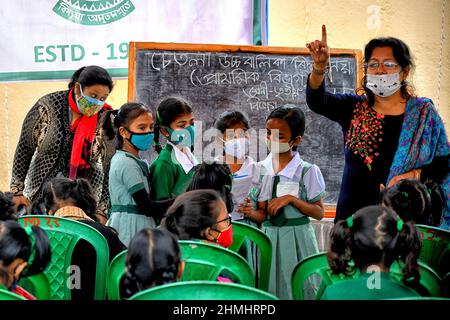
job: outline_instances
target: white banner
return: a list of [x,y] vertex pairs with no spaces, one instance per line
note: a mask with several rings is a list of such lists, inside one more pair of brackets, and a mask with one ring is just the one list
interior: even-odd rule
[[[253,45],[258,35],[265,45],[266,15],[266,0],[7,0],[1,0],[0,13],[0,81],[65,78],[81,66],[95,64],[110,70],[114,76],[126,76],[128,64],[128,45],[130,41],[192,43],[231,44]],[[255,36],[254,31],[261,33]]]

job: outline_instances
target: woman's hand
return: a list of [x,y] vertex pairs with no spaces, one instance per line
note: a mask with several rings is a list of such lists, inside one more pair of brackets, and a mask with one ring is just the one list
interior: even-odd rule
[[414,169],[410,171],[403,174],[398,175],[393,177],[390,181],[387,187],[389,188],[391,186],[400,181],[404,179],[413,179],[420,180],[421,173],[421,169]]
[[329,49],[327,43],[327,37],[326,26],[322,25],[322,41],[316,40],[311,42],[306,45],[309,50],[312,59],[314,64],[314,67],[319,70],[325,71],[328,64],[329,54]]
[[279,197],[272,200],[268,203],[267,211],[269,215],[276,215],[280,209],[286,206],[292,202],[293,195],[285,195],[280,197]]

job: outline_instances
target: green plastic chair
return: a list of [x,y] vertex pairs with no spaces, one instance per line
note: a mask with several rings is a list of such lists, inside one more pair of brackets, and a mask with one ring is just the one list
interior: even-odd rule
[[[179,242],[182,255],[182,259],[185,263],[183,275],[180,281],[205,280],[215,281],[220,274],[222,273],[238,280],[241,284],[254,287],[254,275],[249,265],[245,259],[236,253],[218,246],[196,241],[180,241]],[[109,300],[120,300],[120,282],[125,273],[125,263],[127,251],[124,251],[117,255],[110,264],[107,275],[107,291]]]
[[[302,289],[307,278],[313,274],[318,274],[322,281],[317,293],[315,299],[320,299],[326,287],[337,282],[359,277],[360,271],[356,269],[353,274],[348,276],[332,274],[326,256],[326,251],[303,259],[294,269],[292,275],[292,294],[294,300],[302,300],[304,298]],[[426,288],[433,297],[443,297],[446,293],[444,284],[436,272],[424,263],[419,260],[419,270],[421,277],[420,284]],[[395,261],[390,268],[391,276],[399,281],[401,281],[403,277],[399,264]]]
[[327,261],[326,252],[323,252],[307,257],[299,262],[293,270],[291,279],[292,295],[294,300],[304,300],[303,288],[306,281],[311,275],[316,274],[321,278],[321,283],[315,298],[317,301],[322,296],[327,286],[342,281],[356,278],[360,275],[360,271],[356,269],[353,274],[348,276],[344,275],[337,275],[332,273]]
[[[71,219],[43,215],[21,216],[17,221],[24,227],[32,225],[38,226],[45,230],[50,240],[52,257],[49,265],[43,273],[50,285],[51,290],[50,299],[55,300],[71,300],[71,294],[70,289],[67,285],[70,275],[68,271],[70,266],[73,253],[76,245],[80,240],[84,240],[91,244],[96,253],[96,270],[94,300],[105,300],[106,292],[106,279],[109,257],[109,251],[107,242],[103,235],[95,229],[85,224]],[[41,295],[39,284],[42,283],[42,276],[31,276],[26,279],[31,282],[35,290],[37,296]]]
[[259,255],[260,259],[258,264],[259,266],[259,271],[257,275],[257,281],[259,289],[267,291],[269,286],[270,273],[272,260],[272,245],[270,240],[266,234],[257,228],[247,224],[235,221],[233,221],[233,240],[232,245],[227,249],[237,252],[242,247],[246,240],[253,242],[259,250]]
[[215,245],[197,241],[180,240],[179,242],[182,254],[182,258],[185,262],[185,266],[181,281],[208,280],[215,281],[219,275],[232,278],[231,281],[235,280],[241,284],[253,287],[255,286],[255,276],[248,262],[241,256],[235,252]]
[[0,300],[28,300],[23,297],[7,290],[5,289],[0,289]]
[[127,254],[127,250],[124,250],[115,257],[111,262],[108,268],[107,277],[107,294],[109,300],[121,300],[120,293],[120,284],[121,280],[125,274],[126,265],[125,264]]
[[19,281],[19,285],[29,292],[35,296],[37,300],[51,300],[51,288],[49,279],[44,273],[40,273],[32,276],[23,278]]
[[264,291],[235,283],[222,283],[214,281],[187,281],[183,282],[178,282],[151,288],[138,293],[131,297],[130,300],[278,300],[278,298]]
[[422,247],[419,259],[425,263],[438,273],[438,274],[442,279],[450,270],[450,231],[449,231],[435,227],[417,224],[416,226],[418,229],[422,239]]
[[[446,289],[444,283],[437,273],[430,267],[419,260],[418,265],[419,263],[420,283],[421,285],[426,288],[432,297],[443,297],[446,293]],[[401,268],[398,262],[394,262],[391,266],[390,270],[391,276],[399,281],[402,281]]]

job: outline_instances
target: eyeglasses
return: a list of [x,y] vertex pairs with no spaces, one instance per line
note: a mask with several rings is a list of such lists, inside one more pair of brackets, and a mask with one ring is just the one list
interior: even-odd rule
[[[398,63],[391,61],[383,61],[382,63],[384,68],[387,70],[391,70],[396,69],[399,65]],[[376,61],[370,61],[364,65],[368,69],[372,70],[376,70],[379,68],[380,62]]]
[[228,222],[226,223],[226,227],[227,227],[231,225],[231,217],[228,216],[228,217],[222,220],[216,222],[215,225],[217,225],[223,222]]

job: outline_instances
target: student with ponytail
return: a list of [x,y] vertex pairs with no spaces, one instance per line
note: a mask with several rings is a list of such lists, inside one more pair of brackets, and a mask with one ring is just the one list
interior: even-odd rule
[[424,184],[415,179],[405,179],[398,182],[390,187],[383,190],[381,194],[381,201],[382,205],[389,207],[397,213],[405,222],[410,221],[414,223],[440,227],[444,204],[443,198],[439,185],[433,182],[429,181]]
[[184,267],[184,263],[181,259],[181,252],[176,238],[171,234],[165,230],[159,229],[151,229],[147,228],[139,231],[132,239],[129,246],[126,259],[126,274],[122,284],[126,293],[121,297],[128,298],[140,291],[157,286],[171,283],[176,281],[181,278]]
[[116,230],[111,227],[106,226],[97,221],[97,217],[95,214],[95,199],[91,185],[87,180],[83,179],[72,180],[64,177],[58,177],[49,181],[43,188],[43,193],[45,208],[50,215],[72,219],[88,225],[96,229],[104,236],[108,243],[110,260],[111,260],[119,253],[126,249],[125,245],[120,241]]
[[0,288],[9,290],[29,300],[35,300],[36,298],[16,284],[21,277],[34,275],[43,272],[46,268],[51,259],[50,242],[44,230],[36,226],[30,226],[23,228],[20,224],[15,221],[0,221]]
[[132,102],[124,104],[119,110],[115,112],[114,127],[105,127],[106,132],[112,140],[115,136],[119,142],[118,149],[112,159],[109,173],[110,215],[107,225],[116,229],[119,233],[119,237],[124,244],[128,245],[135,234],[142,229],[155,227],[157,221],[161,218],[173,201],[169,199],[162,201],[153,201],[150,197],[150,185],[148,164],[139,157],[139,151],[149,150],[154,139],[154,122],[152,113],[146,105]]
[[[344,220],[339,221],[332,230],[330,248],[327,254],[328,261],[333,274],[350,274],[356,269],[360,270],[361,274],[358,278],[337,283],[327,287],[321,299],[326,300],[363,300],[390,299],[420,296],[412,287],[420,289],[420,278],[418,261],[421,245],[419,235],[412,222],[404,222],[398,215],[389,208],[380,206],[368,206],[359,210],[353,215]],[[392,278],[389,272],[393,262],[398,262],[403,268],[403,283]]]
[[221,197],[216,191],[209,189],[198,189],[200,190],[188,191],[177,197],[174,203],[168,210],[165,216],[161,222],[161,227],[166,229],[173,234],[180,240],[200,240],[202,241],[216,243],[226,248],[232,244],[233,234],[231,221],[225,204]]
[[[101,233],[105,238],[108,244],[110,261],[118,254],[127,248],[118,238],[117,231],[110,227],[103,225],[96,220],[95,209],[95,198],[91,187],[88,181],[84,179],[79,179],[73,180],[62,177],[58,177],[51,180],[44,186],[43,191],[44,202],[47,213],[54,216],[72,219],[92,227]],[[79,286],[74,286],[71,290],[71,298],[76,301],[83,300],[90,301],[94,299],[95,273],[95,251],[92,245],[83,240],[77,243],[72,256],[71,264],[80,268],[80,273]]]
[[[155,130],[155,148],[159,155],[153,162],[150,167],[152,188],[151,193],[152,199],[158,200],[174,198],[184,192],[192,179],[193,174],[192,168],[199,163],[191,152],[194,144],[194,118],[192,109],[188,102],[180,98],[171,97],[162,101],[157,108]],[[162,134],[168,140],[163,149],[160,145],[160,137]]]

